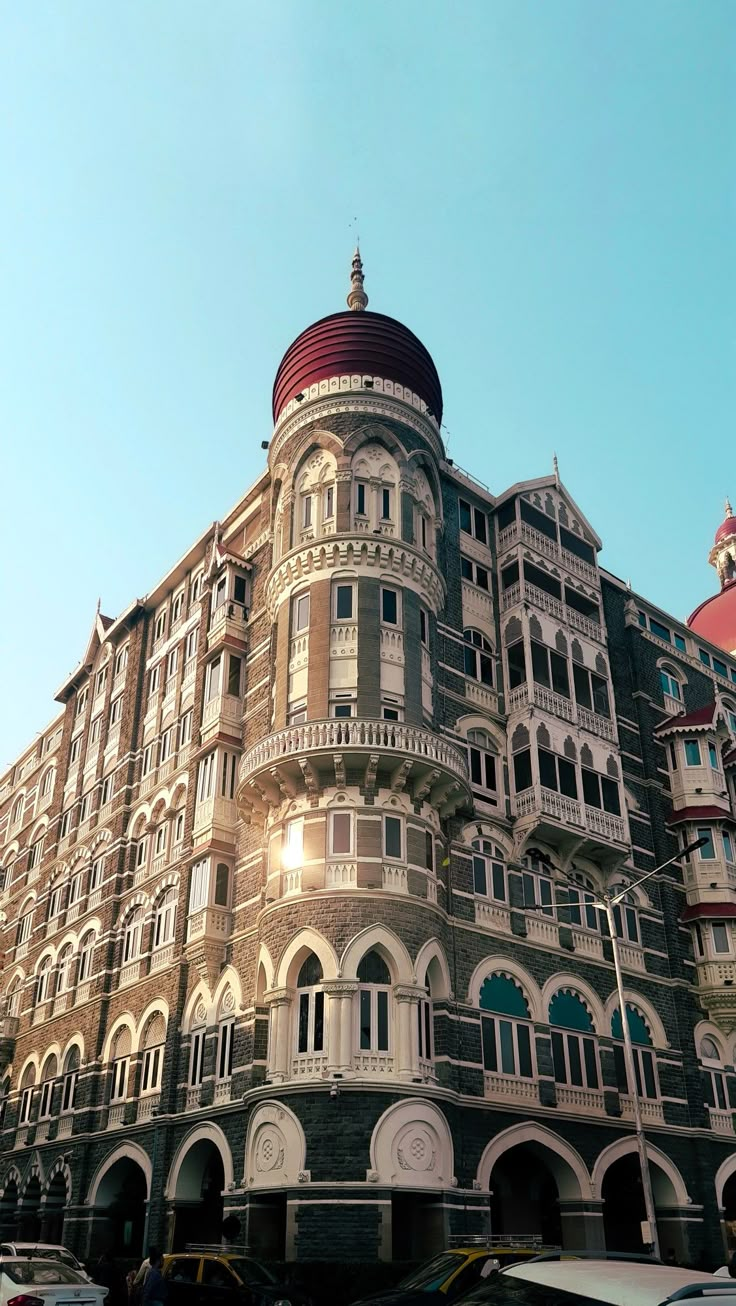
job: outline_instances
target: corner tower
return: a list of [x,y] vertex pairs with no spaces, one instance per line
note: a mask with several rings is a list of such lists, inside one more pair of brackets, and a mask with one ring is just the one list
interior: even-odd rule
[[708,562],[716,569],[721,587],[720,592],[701,603],[688,619],[687,625],[698,634],[731,654],[736,651],[736,520],[728,497],[725,503],[725,517],[716,532],[713,546],[709,554]]

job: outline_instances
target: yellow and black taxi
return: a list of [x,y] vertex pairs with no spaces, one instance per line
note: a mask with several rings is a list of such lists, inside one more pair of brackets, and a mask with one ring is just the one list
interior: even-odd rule
[[488,1244],[453,1248],[439,1253],[410,1273],[393,1288],[361,1299],[353,1306],[431,1306],[435,1303],[439,1306],[454,1302],[501,1269],[540,1255],[540,1246]]
[[312,1306],[311,1300],[301,1289],[278,1280],[269,1268],[255,1258],[234,1252],[201,1251],[176,1253],[164,1256],[163,1275],[169,1287],[168,1300],[169,1306]]

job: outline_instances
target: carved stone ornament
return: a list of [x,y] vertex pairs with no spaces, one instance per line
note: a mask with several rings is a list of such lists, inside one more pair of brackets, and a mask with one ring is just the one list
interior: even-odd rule
[[307,1170],[303,1170],[298,1172],[297,1178],[299,1183],[302,1184],[311,1182],[311,1171]]
[[375,1170],[370,1169],[366,1171],[366,1181],[375,1184],[379,1182],[379,1173]]
[[420,1173],[432,1172],[436,1164],[436,1150],[432,1136],[428,1130],[419,1125],[410,1125],[403,1132],[397,1146],[397,1158],[403,1171],[411,1170]]
[[194,1017],[196,1024],[201,1024],[205,1022],[207,1014],[207,1009],[203,1001],[199,1001],[195,1010]]
[[222,1000],[222,1010],[229,1012],[233,1011],[235,1006],[235,998],[232,991],[229,987],[226,991]]
[[260,1172],[280,1170],[283,1166],[285,1151],[285,1142],[281,1131],[272,1126],[266,1126],[260,1131],[257,1141],[255,1151],[255,1168]]

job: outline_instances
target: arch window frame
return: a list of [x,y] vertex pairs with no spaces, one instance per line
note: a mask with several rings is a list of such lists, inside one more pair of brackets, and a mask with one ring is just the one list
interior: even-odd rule
[[567,886],[567,916],[570,924],[593,933],[605,934],[603,910],[595,904],[599,896],[592,881],[581,872],[573,870],[573,874],[576,884]]
[[[323,971],[316,954],[311,953],[303,962],[297,977],[296,1000],[295,1053],[298,1058],[323,1055],[327,1048],[327,1026],[325,994],[323,984]],[[310,970],[306,969],[309,965],[315,972],[315,976],[312,983],[303,982],[310,977]],[[319,968],[319,978],[316,977],[316,972],[312,958]]]
[[38,1116],[39,1121],[48,1120],[52,1117],[53,1111],[53,1093],[55,1084],[58,1077],[58,1063],[57,1066],[57,1073],[46,1077],[42,1078],[40,1086],[39,1107]]
[[35,1088],[35,1074],[33,1080],[21,1092],[18,1121],[19,1126],[29,1125],[32,1111]]
[[[704,1103],[710,1110],[731,1111],[726,1075],[723,1065],[722,1056],[714,1040],[709,1035],[705,1035],[701,1038],[698,1050],[699,1061],[705,1085],[704,1094]],[[715,1056],[705,1055],[704,1050],[705,1043],[710,1043],[715,1052]]]
[[111,1105],[127,1101],[128,1095],[128,1079],[130,1063],[130,1054],[113,1059],[111,1066],[111,1087],[109,1100]]
[[158,897],[154,914],[153,947],[154,951],[165,947],[174,942],[176,927],[176,912],[178,900],[178,894],[175,886],[171,886]]
[[376,982],[369,980],[361,980],[360,971],[366,961],[375,950],[371,949],[362,959],[358,967],[357,1016],[356,1044],[359,1053],[369,1054],[390,1055],[393,1046],[392,1015],[392,986],[387,966],[380,954],[376,953],[389,975],[389,982]]
[[59,996],[70,992],[73,988],[73,974],[75,955],[71,942],[59,954],[57,970],[56,995]]
[[[553,1065],[555,1082],[560,1086],[592,1091],[601,1091],[601,1074],[598,1036],[589,1011],[582,997],[573,990],[560,989],[551,997],[548,1015],[551,1037]],[[551,1018],[553,1002],[562,994],[574,997],[585,1012],[590,1023],[588,1028],[557,1024]]]
[[659,664],[658,671],[659,669],[660,686],[663,693],[670,698],[675,700],[682,705],[684,701],[683,687],[684,683],[678,672],[672,667],[670,663],[664,662]]
[[144,914],[141,906],[136,906],[129,914],[125,921],[123,933],[123,944],[122,965],[124,966],[137,960],[142,956]]
[[[482,1056],[484,1072],[510,1079],[521,1079],[533,1081],[536,1077],[536,1064],[534,1028],[526,998],[520,987],[510,976],[496,971],[489,973],[480,990],[479,1001]],[[515,990],[526,1008],[527,1014],[525,1018],[516,1013],[502,1011],[495,1007],[483,1006],[483,990],[487,982],[495,977],[502,979]]]
[[233,1071],[234,1039],[235,1019],[231,1016],[219,1019],[218,1028],[217,1053],[216,1068],[216,1081],[220,1083],[230,1081]]
[[192,1029],[190,1039],[189,1062],[187,1083],[189,1088],[199,1088],[203,1082],[204,1074],[204,1056],[207,1030],[206,1025],[200,1025]]
[[467,742],[468,762],[471,784],[474,791],[480,790],[482,799],[494,806],[498,806],[499,798],[499,774],[502,770],[501,759],[495,748],[495,742],[489,732],[478,728],[467,730]]
[[92,972],[94,953],[96,942],[96,935],[94,930],[90,929],[83,936],[80,943],[79,956],[78,979],[78,983],[83,983],[91,978]]
[[[629,1021],[636,1082],[636,1093],[641,1100],[658,1101],[660,1097],[660,1091],[656,1053],[649,1028],[643,1014],[635,1004],[626,1001],[627,1012],[633,1012],[637,1019],[645,1029],[648,1041],[646,1043],[636,1038]],[[614,1060],[616,1075],[619,1091],[632,1095],[625,1055],[625,1048],[622,1031],[621,1036],[614,1032],[614,1024],[617,1015],[621,1020],[619,1008],[616,1007],[611,1019],[611,1037],[613,1041]]]
[[463,656],[464,674],[475,681],[490,687],[494,687],[493,665],[494,649],[488,637],[481,631],[473,627],[466,627],[463,631]]
[[39,1007],[45,1004],[52,997],[54,967],[51,956],[47,955],[39,964],[36,974],[36,984],[35,1007]]
[[521,872],[523,903],[525,910],[538,912],[552,919],[557,919],[556,881],[554,865],[530,849],[521,859]]
[[472,840],[471,845],[473,852],[473,874],[474,894],[508,905],[508,887],[506,857],[499,845],[494,844],[486,836],[480,836]]
[[61,1114],[69,1113],[73,1111],[75,1107],[77,1082],[78,1078],[78,1066],[67,1067],[69,1060],[73,1053],[73,1048],[66,1056],[62,1073]]

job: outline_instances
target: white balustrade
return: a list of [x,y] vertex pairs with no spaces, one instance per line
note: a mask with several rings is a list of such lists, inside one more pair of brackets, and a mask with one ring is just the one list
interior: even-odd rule
[[158,875],[163,871],[167,864],[167,853],[165,849],[164,851],[154,856],[152,863],[152,872],[154,875]]
[[199,1108],[201,1099],[201,1085],[187,1087],[185,1106],[187,1111]]
[[[664,1124],[664,1111],[662,1102],[641,1097],[639,1099],[640,1112],[642,1120],[645,1124]],[[627,1094],[620,1094],[619,1098],[623,1119],[634,1120],[634,1106],[632,1097]]]
[[48,1140],[50,1121],[47,1119],[39,1120],[36,1129],[35,1142],[40,1144]]
[[152,972],[166,968],[171,964],[174,958],[174,944],[172,943],[155,950],[151,956],[150,969]]
[[110,1105],[108,1112],[108,1116],[107,1129],[120,1128],[124,1123],[126,1103],[122,1102]]
[[506,1098],[528,1102],[539,1103],[539,1088],[538,1081],[531,1079],[514,1076],[509,1076],[496,1073],[484,1072],[484,1095],[488,1099]]
[[16,1149],[23,1147],[26,1143],[28,1132],[28,1126],[23,1126],[18,1129],[15,1136],[14,1147]]
[[580,727],[610,741],[615,741],[615,730],[611,720],[582,706],[578,705],[577,710],[577,717]]
[[297,757],[313,751],[328,751],[354,749],[370,751],[377,749],[410,755],[428,763],[434,763],[467,780],[467,764],[465,756],[458,748],[433,733],[405,723],[351,718],[331,718],[325,720],[302,723],[266,737],[253,747],[242,760],[240,774],[241,781],[287,757]]
[[359,1051],[353,1056],[354,1068],[358,1074],[381,1075],[392,1075],[394,1070],[394,1057],[388,1053]]
[[408,879],[406,866],[384,863],[382,867],[382,887],[386,890],[398,893],[408,893]]
[[325,881],[327,888],[351,887],[357,887],[357,862],[346,863],[342,862],[328,862],[326,866]]
[[292,1078],[323,1078],[328,1065],[328,1058],[326,1053],[317,1053],[308,1055],[304,1054],[294,1057],[292,1061]]
[[143,959],[140,958],[129,963],[120,970],[119,988],[138,980],[142,974]]
[[621,966],[625,969],[638,971],[642,972],[646,972],[646,964],[643,949],[638,945],[632,944],[619,940],[618,945],[618,949]]
[[558,1084],[556,1088],[557,1106],[565,1109],[596,1114],[603,1114],[604,1110],[603,1094],[601,1090],[584,1088]]
[[573,926],[572,933],[575,951],[584,955],[599,959],[603,957],[603,941],[599,934]]
[[586,826],[592,831],[609,839],[624,843],[626,838],[625,823],[621,817],[586,804],[585,809]]
[[300,867],[284,872],[284,896],[301,892],[302,882],[302,868]]
[[476,924],[489,929],[506,933],[510,933],[510,909],[504,905],[485,898],[475,897],[475,918]]
[[214,1103],[221,1104],[230,1102],[231,1098],[231,1078],[226,1078],[215,1082],[214,1091]]
[[57,1128],[57,1139],[62,1139],[72,1136],[74,1116],[71,1113],[60,1116]]
[[160,1103],[160,1092],[143,1095],[139,1100],[137,1108],[137,1121],[143,1121],[149,1119],[157,1113]]
[[400,665],[404,665],[404,646],[403,631],[398,629],[380,626],[380,657],[384,660]]
[[557,921],[536,912],[527,912],[526,917],[527,937],[530,941],[552,946],[559,947],[559,927]]
[[729,1110],[722,1110],[711,1107],[708,1108],[709,1116],[710,1128],[719,1133],[733,1135],[734,1133],[733,1113]]
[[88,1001],[90,996],[91,986],[90,982],[88,981],[78,985],[75,994],[75,1004],[78,1006],[82,1005]]
[[568,606],[566,609],[567,619],[570,626],[587,636],[599,642],[605,642],[605,635],[600,622],[593,619],[580,613],[575,609]]

